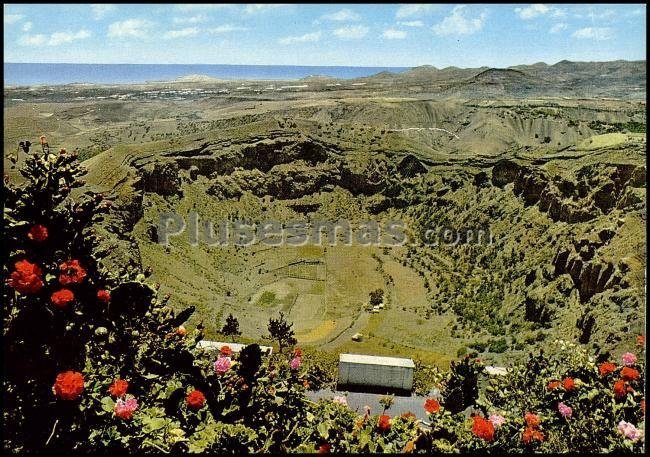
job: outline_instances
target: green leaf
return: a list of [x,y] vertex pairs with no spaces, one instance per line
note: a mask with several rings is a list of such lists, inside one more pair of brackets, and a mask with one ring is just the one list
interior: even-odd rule
[[101,403],[102,410],[106,411],[107,412],[113,412],[115,405],[115,403],[112,398],[107,396],[107,397],[102,398]]

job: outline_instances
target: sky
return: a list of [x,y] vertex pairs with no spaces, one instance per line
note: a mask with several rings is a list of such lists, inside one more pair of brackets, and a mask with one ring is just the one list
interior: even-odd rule
[[643,60],[646,55],[646,7],[642,4],[615,5],[491,4],[235,4],[231,5],[167,4],[4,4],[4,62],[211,64],[318,65],[405,67],[422,65],[472,67],[486,66],[499,67],[540,62],[552,64],[564,59],[576,61]]

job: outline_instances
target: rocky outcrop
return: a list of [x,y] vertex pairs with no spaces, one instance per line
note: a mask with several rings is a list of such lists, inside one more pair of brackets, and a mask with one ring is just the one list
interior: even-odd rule
[[545,172],[537,168],[529,167],[507,160],[502,160],[493,167],[492,176],[492,183],[500,187],[512,182],[514,194],[522,198],[526,205],[538,205],[540,211],[546,212],[552,220],[572,223],[589,221],[601,214],[609,214],[613,209],[639,205],[643,200],[640,192],[635,192],[635,188],[645,185],[645,167],[624,164],[618,165],[597,164],[584,167],[576,173],[578,179],[576,183],[559,176],[551,177]]
[[566,249],[560,250],[553,259],[554,272],[556,276],[567,274],[571,277],[575,286],[578,291],[581,302],[586,302],[596,294],[620,284],[621,282],[621,274],[617,272],[615,267],[612,263],[596,260],[592,260],[594,255],[592,251],[593,247],[587,248],[583,247],[579,251]]
[[138,169],[139,180],[136,184],[136,188],[145,192],[151,192],[166,196],[176,194],[180,192],[181,181],[179,175],[179,167],[177,163],[173,161],[160,162],[159,160],[154,162],[147,164]]

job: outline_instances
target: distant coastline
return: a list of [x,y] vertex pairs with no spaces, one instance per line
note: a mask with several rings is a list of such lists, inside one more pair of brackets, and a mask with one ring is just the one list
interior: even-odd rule
[[222,80],[296,80],[316,75],[320,75],[340,79],[346,79],[370,76],[385,71],[397,73],[410,69],[410,67],[361,67],[339,66],[296,66],[274,65],[246,65],[196,64],[192,65],[176,64],[82,64],[60,63],[4,63],[4,86],[62,85],[69,84],[133,84],[152,82],[171,81],[190,75],[199,75]]

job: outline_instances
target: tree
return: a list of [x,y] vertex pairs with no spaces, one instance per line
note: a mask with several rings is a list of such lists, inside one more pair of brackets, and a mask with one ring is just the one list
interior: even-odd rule
[[378,289],[373,291],[370,293],[370,305],[372,306],[376,306],[382,303],[383,299],[384,292],[382,289]]
[[283,348],[292,345],[296,344],[297,341],[294,336],[293,323],[289,323],[285,318],[281,311],[278,319],[269,318],[268,329],[271,339],[277,341],[279,346],[279,351],[282,352]]
[[221,330],[221,334],[232,337],[241,335],[241,331],[239,329],[239,323],[236,317],[231,314],[229,314],[224,325]]

